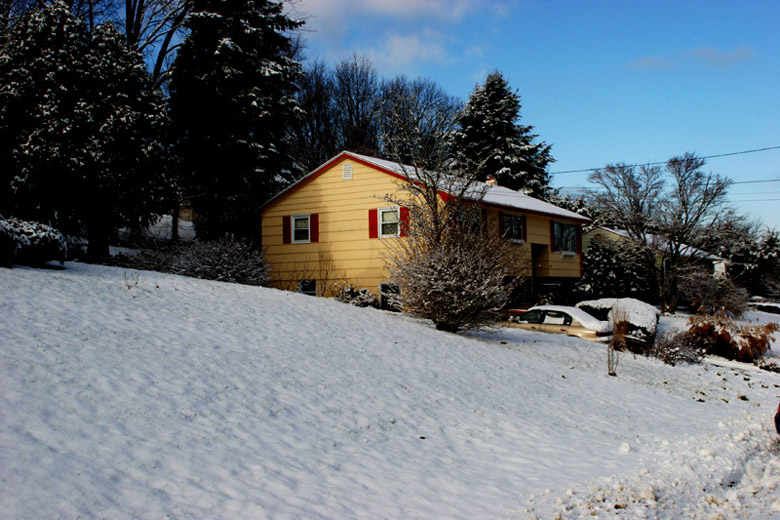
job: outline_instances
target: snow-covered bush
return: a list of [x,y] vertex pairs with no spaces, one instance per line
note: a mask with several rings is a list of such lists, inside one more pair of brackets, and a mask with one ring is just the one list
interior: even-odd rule
[[646,345],[652,344],[655,336],[660,312],[653,306],[632,298],[605,298],[597,300],[592,300],[580,302],[576,306],[600,320],[614,322],[615,312],[626,312],[629,328],[627,336],[628,348],[633,349],[639,346],[642,351]]
[[167,244],[154,249],[145,249],[132,256],[121,255],[114,258],[112,264],[138,269],[160,271],[198,278],[260,286],[266,285],[270,279],[268,267],[262,250],[250,242],[229,236],[216,241],[196,241],[191,243]]
[[631,297],[653,302],[657,296],[657,282],[655,270],[655,256],[652,251],[640,244],[629,241],[593,240],[583,259],[583,276],[576,288],[579,295],[584,298],[593,299],[608,297]]
[[47,225],[38,222],[26,221],[13,218],[0,218],[0,264],[9,264],[14,263],[28,265],[40,265],[53,260],[64,262],[67,252],[67,242],[64,236],[57,230]]
[[773,338],[772,334],[780,330],[780,326],[772,322],[763,325],[753,324],[744,325],[736,322],[727,314],[723,311],[713,314],[692,316],[689,321],[689,334],[699,347],[706,349],[707,353],[741,361],[751,361],[762,355],[770,349]]
[[219,240],[213,241],[195,241],[188,247],[183,247],[173,266],[172,272],[191,277],[259,286],[266,285],[270,279],[269,272],[262,250],[250,242],[228,235]]
[[175,264],[185,248],[190,246],[184,246],[174,243],[168,243],[158,242],[154,248],[148,248],[142,249],[136,254],[131,255],[121,254],[114,256],[111,260],[111,264],[131,268],[145,270],[163,272],[172,272]]
[[378,308],[379,304],[375,295],[367,289],[363,288],[357,290],[351,286],[347,286],[338,289],[335,296],[335,299],[343,303],[348,303],[360,307],[371,307]]
[[648,352],[648,356],[658,359],[669,365],[674,366],[680,363],[693,364],[697,364],[702,361],[706,352],[704,348],[700,347],[694,339],[685,331],[667,331],[666,333],[660,334],[656,338],[654,343],[650,348]]

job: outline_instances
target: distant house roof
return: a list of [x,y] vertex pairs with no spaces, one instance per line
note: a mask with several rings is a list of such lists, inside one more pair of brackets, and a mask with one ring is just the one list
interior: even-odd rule
[[[469,193],[474,193],[474,199],[478,200],[481,195],[481,203],[499,208],[568,219],[583,223],[589,223],[590,219],[573,212],[505,187],[478,182]],[[291,185],[264,204],[261,209],[290,192],[298,188],[333,166],[344,160],[349,159],[367,165],[403,180],[409,180],[407,175],[413,175],[415,168],[390,161],[345,151],[335,157]]]
[[[686,244],[682,244],[681,253],[683,257],[696,257],[714,262],[727,262],[727,260],[719,256],[707,252]],[[662,236],[651,234],[644,234],[645,243],[660,251],[664,251],[668,246],[668,240]],[[629,233],[625,230],[599,226],[586,233],[586,235],[592,233],[597,230],[603,230],[626,239],[632,239]]]

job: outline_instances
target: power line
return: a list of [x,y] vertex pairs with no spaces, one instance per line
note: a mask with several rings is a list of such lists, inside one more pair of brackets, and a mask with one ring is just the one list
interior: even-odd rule
[[780,182],[780,179],[769,179],[765,180],[759,180],[737,181],[731,183],[733,184],[744,184],[761,183],[776,182]]
[[730,201],[735,203],[756,202],[761,202],[776,201],[780,201],[780,198],[774,198],[770,199],[756,199],[744,200],[740,200]]
[[[749,150],[719,154],[700,157],[702,159],[707,159],[744,154],[753,153],[777,149],[780,149],[780,144],[779,146],[775,146]],[[588,172],[601,169],[602,167],[593,168],[561,171],[555,172],[550,172],[550,175],[556,175],[574,173],[579,173]],[[655,162],[626,165],[629,167],[648,166],[665,164],[669,161],[662,161],[660,162]]]
[[780,191],[761,191],[757,192],[744,192],[734,193],[728,194],[731,196],[755,195],[762,195],[775,194],[780,193]]

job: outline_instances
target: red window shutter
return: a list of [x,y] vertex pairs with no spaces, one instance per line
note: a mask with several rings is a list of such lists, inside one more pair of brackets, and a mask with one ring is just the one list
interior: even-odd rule
[[550,220],[550,248],[551,252],[553,252],[557,250],[555,239],[555,222],[552,220]]
[[409,211],[408,207],[400,207],[400,236],[407,236],[409,227]]
[[500,237],[504,237],[505,232],[505,228],[504,213],[499,211],[498,216],[498,227],[499,235]]
[[319,242],[319,214],[310,214],[310,242]]
[[527,219],[525,215],[523,215],[522,218],[522,240],[527,243]]
[[378,238],[378,209],[370,209],[369,212],[368,218],[369,234],[369,238],[372,239]]
[[283,244],[291,244],[291,216],[283,216]]

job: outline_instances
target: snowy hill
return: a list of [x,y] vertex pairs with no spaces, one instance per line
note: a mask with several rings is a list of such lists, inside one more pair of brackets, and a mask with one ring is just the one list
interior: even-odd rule
[[616,378],[606,375],[606,356],[603,345],[514,329],[465,337],[443,333],[403,316],[280,291],[68,262],[65,270],[0,269],[0,506],[3,518],[534,518],[577,518],[594,512],[652,518],[706,517],[718,513],[754,519],[780,517],[780,444],[770,420],[780,399],[780,376],[736,364],[669,367],[655,361],[623,355]]

